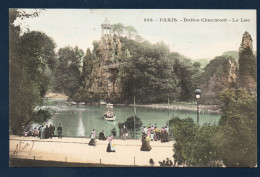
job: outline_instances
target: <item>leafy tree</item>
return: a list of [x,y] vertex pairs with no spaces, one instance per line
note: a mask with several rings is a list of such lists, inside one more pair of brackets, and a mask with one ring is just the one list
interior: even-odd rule
[[81,78],[81,82],[83,86],[83,88],[87,87],[88,89],[89,87],[91,83],[90,84],[91,73],[93,69],[93,61],[89,47],[86,52],[86,54],[84,58],[83,59],[83,66]]
[[129,40],[124,43],[126,48],[130,50],[131,58],[126,61],[122,64],[123,75],[121,75],[122,86],[122,90],[124,94],[125,100],[132,100],[133,97],[136,96],[136,102],[157,102],[167,101],[167,97],[173,98],[175,94],[171,94],[176,90],[176,85],[175,80],[171,78],[172,76],[172,68],[169,59],[169,48],[163,43],[158,43],[153,45],[146,41],[142,43],[138,43],[132,40]]
[[201,77],[202,71],[197,67],[196,67],[186,60],[176,59],[175,63],[173,67],[174,71],[178,78],[178,85],[180,88],[179,99],[183,101],[189,101],[193,99],[194,97],[194,91],[199,84]]
[[9,96],[10,103],[10,127],[12,133],[17,134],[19,129],[23,125],[25,126],[31,122],[37,120],[34,115],[35,113],[34,108],[42,103],[42,98],[45,94],[48,87],[48,78],[45,71],[47,67],[53,69],[52,66],[55,60],[55,51],[54,53],[55,44],[52,39],[45,34],[41,32],[31,31],[33,32],[28,32],[20,36],[20,27],[18,26],[15,27],[13,23],[17,17],[24,18],[28,18],[38,16],[39,13],[37,12],[31,14],[27,14],[16,9],[10,9],[9,28],[9,51],[10,55],[9,62],[9,69],[10,75],[9,74],[10,98]]
[[136,34],[137,34],[137,30],[132,26],[127,26],[126,25],[125,30],[129,39],[132,39],[132,36]]
[[[252,49],[248,47],[249,48],[246,48],[242,51],[239,54],[239,61],[238,59],[239,65],[239,73],[240,81],[243,87],[247,88],[253,83],[256,85],[257,77],[257,60],[254,54],[253,53]],[[250,83],[251,81],[252,83]]]
[[83,51],[77,47],[73,48],[71,47],[66,47],[64,48],[60,48],[58,52],[58,62],[57,67],[54,74],[55,76],[56,81],[55,83],[54,90],[58,92],[63,92],[67,95],[71,97],[76,93],[80,86],[80,75],[81,75],[80,71],[82,59],[84,55]]
[[196,62],[194,62],[193,65],[195,68],[200,68],[201,64],[202,63]]
[[136,116],[135,118],[133,117],[135,116],[130,116],[132,117],[128,117],[126,121],[123,122],[123,126],[124,124],[128,130],[132,130],[133,132],[134,128],[134,119],[135,119],[135,129],[138,130],[140,129],[143,124],[141,120],[142,119]]
[[225,55],[233,57],[236,61],[237,62],[238,62],[239,56],[239,52],[237,51],[226,51],[225,53],[224,51],[222,55],[225,56]]
[[124,30],[124,25],[120,23],[118,23],[113,25],[112,26],[112,32],[117,35],[120,36],[123,34]]
[[219,152],[221,155],[224,164],[228,167],[254,167],[257,162],[257,99],[255,95],[251,95],[246,91],[242,89],[238,89],[236,90],[227,90],[223,91],[220,95],[220,99],[223,103],[222,108],[221,106],[222,116],[219,125],[217,136],[217,140]]
[[191,118],[182,119],[175,117],[170,120],[170,127],[172,128],[173,132],[176,142],[174,145],[175,158],[182,163],[186,161],[187,165],[192,166],[200,166],[204,167],[211,166],[216,166],[217,164],[216,162],[219,158],[217,151],[217,147],[214,141],[213,136],[216,132],[216,127],[208,124],[204,124],[203,126],[196,125]]

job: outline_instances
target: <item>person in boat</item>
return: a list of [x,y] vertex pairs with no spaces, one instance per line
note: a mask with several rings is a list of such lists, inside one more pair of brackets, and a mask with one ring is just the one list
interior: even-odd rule
[[104,133],[104,129],[103,131],[99,133],[99,140],[106,140],[105,134]]
[[87,144],[91,146],[96,146],[96,140],[95,142],[96,133],[94,128],[91,133],[91,139],[89,143]]
[[144,134],[142,136],[142,145],[140,149],[142,151],[150,151],[152,149],[148,141],[147,140],[147,136],[148,135]]
[[115,148],[112,143],[113,137],[113,135],[110,135],[108,138],[109,143],[108,144],[107,148],[107,152],[115,152]]
[[128,130],[125,126],[124,124],[123,127],[123,131],[122,129],[123,136],[123,138],[125,141],[128,136]]

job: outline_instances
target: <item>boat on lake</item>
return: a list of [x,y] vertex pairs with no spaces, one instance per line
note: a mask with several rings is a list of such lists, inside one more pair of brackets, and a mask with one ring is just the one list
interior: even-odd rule
[[102,100],[100,100],[100,105],[106,105],[106,102]]
[[116,117],[113,111],[113,104],[106,104],[106,113],[104,115],[104,119],[109,121],[113,121],[117,118]]

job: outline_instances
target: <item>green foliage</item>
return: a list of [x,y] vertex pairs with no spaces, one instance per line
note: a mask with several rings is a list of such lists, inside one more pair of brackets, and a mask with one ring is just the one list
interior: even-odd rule
[[124,94],[124,100],[132,100],[133,96],[136,96],[136,101],[140,103],[162,102],[167,100],[168,96],[172,99],[174,98],[174,94],[173,94],[176,90],[176,84],[174,79],[172,79],[172,71],[171,62],[168,58],[170,52],[168,46],[162,42],[153,45],[146,41],[142,43],[139,43],[132,40],[127,40],[122,38],[123,48],[130,50],[131,58],[126,61],[122,64],[122,69],[124,74],[121,75],[122,86],[122,90]]
[[255,80],[253,81],[257,81],[257,60],[252,50],[249,47],[245,49],[239,54],[239,67],[240,65],[239,71],[239,75],[241,76],[245,76],[249,75],[250,76]]
[[194,62],[193,65],[196,69],[199,69],[201,67],[201,63],[197,62]]
[[178,87],[180,87],[179,99],[182,101],[191,101],[194,97],[194,90],[196,89],[200,82],[202,71],[197,67],[196,67],[189,62],[180,60],[181,59],[176,59],[174,66],[173,66],[175,74],[177,75],[179,81],[178,82]]
[[176,142],[174,145],[176,157],[178,160],[183,162],[186,161],[188,165],[200,167],[215,166],[217,165],[216,162],[218,159],[217,148],[213,138],[212,138],[216,132],[216,127],[208,124],[204,124],[203,126],[196,125],[191,118],[182,119],[175,117],[170,120],[170,127],[172,128],[173,132]]
[[54,53],[55,44],[52,39],[45,34],[41,32],[34,31],[26,33],[19,37],[20,30],[19,26],[15,27],[13,23],[17,17],[24,18],[28,18],[32,17],[37,16],[38,12],[31,14],[27,14],[24,12],[17,11],[16,9],[10,9],[9,30],[9,52],[10,56],[9,63],[9,72],[10,99],[9,97],[10,105],[10,109],[9,113],[10,119],[10,128],[12,133],[16,134],[22,125],[26,126],[28,124],[33,121],[37,121],[34,115],[34,108],[42,103],[42,98],[45,94],[48,87],[49,80],[46,74],[46,68],[52,69],[55,62],[55,51]]
[[84,54],[82,50],[77,47],[74,48],[70,47],[66,47],[64,48],[60,48],[58,52],[58,62],[57,67],[54,74],[55,78],[55,82],[54,89],[57,92],[62,92],[71,97],[75,94],[78,89],[79,89],[81,80],[80,79],[80,74],[81,76],[80,70],[82,61]]
[[197,62],[200,63],[200,68],[203,69],[209,64],[210,60],[205,58],[200,59],[195,60],[194,64],[195,63]]
[[86,52],[86,54],[83,59],[83,67],[80,81],[82,86],[83,86],[83,88],[87,87],[88,89],[90,86],[90,82],[87,82],[90,80],[92,69],[93,71],[93,62],[91,54],[89,47]]
[[239,52],[237,51],[226,51],[225,53],[224,51],[222,55],[225,56],[225,55],[233,57],[236,61],[237,62],[238,62],[239,56]]
[[225,166],[230,167],[254,167],[257,162],[257,99],[255,95],[251,95],[246,91],[242,89],[235,90],[227,90],[223,91],[220,95],[220,100],[225,104],[221,107],[222,115],[219,126],[217,137],[218,148]]
[[52,114],[50,110],[44,110],[40,109],[39,111],[34,111],[32,115],[33,119],[33,122],[38,123],[40,124],[45,122],[52,117]]
[[124,28],[125,28],[123,24],[119,23],[112,25],[112,32],[117,35],[120,36],[123,34],[124,30]]
[[216,57],[212,60],[210,62],[205,68],[205,71],[202,76],[202,81],[204,82],[208,82],[210,78],[214,75],[216,75],[220,77],[222,76],[226,76],[227,75],[229,70],[228,66],[230,66],[230,62],[234,62],[237,67],[237,63],[233,57],[229,56],[217,56],[219,57]]
[[118,126],[120,130],[123,126],[124,125],[125,125],[127,129],[133,131],[134,129],[134,120],[135,122],[135,128],[136,130],[140,130],[140,128],[141,128],[143,124],[141,120],[142,119],[136,116],[134,119],[134,116],[130,116],[132,117],[128,117],[127,120],[122,123],[119,123]]

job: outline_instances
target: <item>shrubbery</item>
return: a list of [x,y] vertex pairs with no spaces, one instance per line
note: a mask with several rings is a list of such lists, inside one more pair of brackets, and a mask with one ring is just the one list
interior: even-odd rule
[[213,166],[217,166],[219,158],[216,145],[213,140],[214,135],[217,129],[216,126],[212,126],[208,124],[204,124],[203,126],[199,126],[199,125],[194,123],[193,119],[189,118],[183,119],[177,118],[179,117],[175,117],[170,120],[170,125],[173,131],[176,142],[174,145],[175,152],[175,156],[178,160],[178,161],[182,163],[186,162],[187,166],[197,166],[202,167]]

